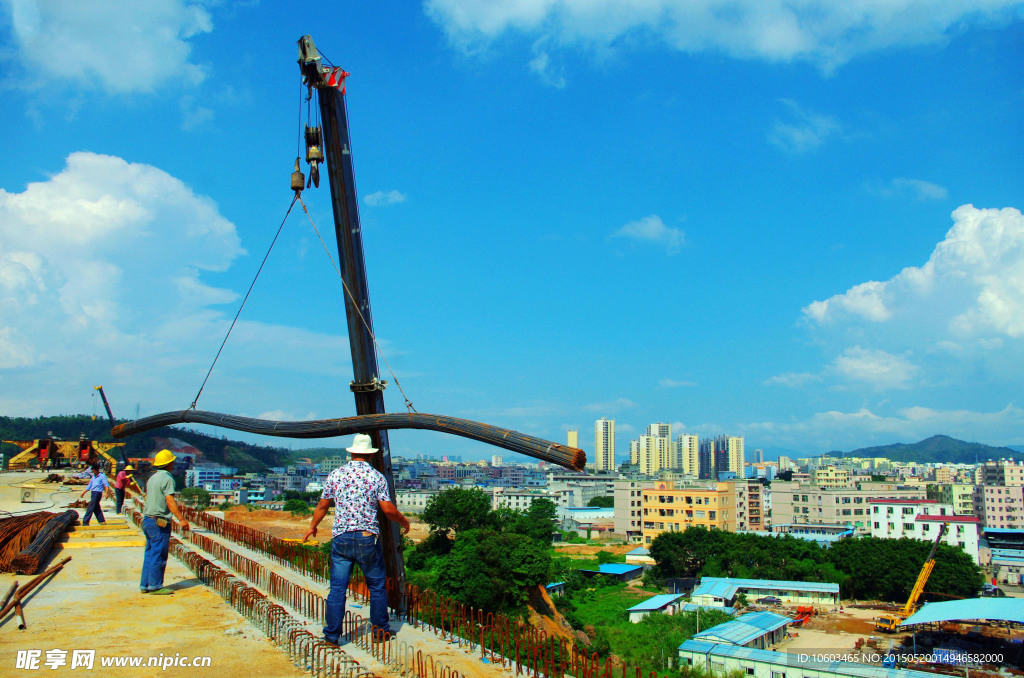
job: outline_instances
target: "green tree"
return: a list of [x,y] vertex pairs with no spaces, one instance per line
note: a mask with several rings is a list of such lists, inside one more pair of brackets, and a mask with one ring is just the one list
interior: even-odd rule
[[499,533],[489,529],[477,529],[460,532],[448,557],[437,575],[436,587],[439,592],[476,608],[496,612],[512,612],[521,610],[527,601],[530,588],[546,583],[551,564],[550,550],[526,535],[511,533]]
[[596,557],[599,565],[616,561],[617,557],[613,553],[603,550],[597,551]]
[[551,543],[551,538],[555,529],[555,520],[557,508],[554,502],[544,497],[533,501],[516,526],[514,531],[529,537],[546,545]]
[[614,508],[614,497],[606,496],[599,496],[591,498],[587,505],[589,507]]
[[210,493],[206,489],[197,487],[191,487],[181,490],[179,494],[183,502],[202,510],[209,507],[211,499]]
[[287,499],[282,506],[283,510],[291,513],[294,515],[306,515],[311,513],[311,510],[308,505],[307,502],[301,499]]
[[431,531],[448,533],[449,529],[457,534],[467,530],[485,527],[490,524],[490,501],[481,489],[454,487],[432,497],[427,503],[421,517],[430,527]]

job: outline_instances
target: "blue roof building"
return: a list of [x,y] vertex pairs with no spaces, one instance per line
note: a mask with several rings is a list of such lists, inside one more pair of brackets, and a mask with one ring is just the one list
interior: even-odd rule
[[612,563],[606,563],[599,566],[597,570],[582,569],[578,570],[583,574],[588,577],[599,575],[604,575],[612,577],[620,581],[627,582],[642,576],[643,567],[636,565]]
[[628,609],[630,623],[637,623],[649,614],[653,612],[672,615],[678,613],[683,603],[684,594],[660,594],[646,600]]
[[726,644],[719,644],[691,639],[679,646],[680,665],[701,667],[707,674],[724,675],[737,671],[751,678],[935,678],[935,673],[902,669],[889,669],[857,662],[816,660],[809,654],[788,653]]
[[791,618],[768,611],[764,611],[744,615],[734,620],[718,625],[694,635],[692,639],[718,644],[724,644],[765,649],[785,639],[787,625],[792,622]]
[[905,626],[944,621],[985,620],[1009,621],[1024,624],[1024,606],[1018,598],[977,598],[929,603],[905,620],[900,626]]
[[753,603],[763,597],[777,597],[785,604],[837,607],[839,603],[840,590],[838,584],[823,582],[803,582],[776,580],[764,580],[729,578],[703,577],[691,596],[691,602],[702,605],[725,606],[733,606],[736,598],[741,593],[746,596],[748,603]]

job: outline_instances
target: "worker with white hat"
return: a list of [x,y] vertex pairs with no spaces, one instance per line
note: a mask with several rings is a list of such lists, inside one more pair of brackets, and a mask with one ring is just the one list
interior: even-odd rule
[[172,594],[174,590],[164,587],[164,574],[168,557],[172,515],[177,519],[183,531],[189,531],[189,525],[174,500],[175,482],[170,472],[176,458],[171,451],[164,449],[157,453],[152,463],[156,470],[147,481],[145,505],[143,513],[142,529],[146,537],[146,544],[140,584],[140,593],[152,595],[165,595]]
[[369,435],[357,434],[347,451],[353,456],[350,462],[332,472],[325,481],[321,498],[314,512],[311,525],[303,540],[317,536],[317,527],[334,503],[335,516],[332,534],[330,591],[325,606],[324,640],[334,645],[338,644],[345,612],[346,593],[354,564],[359,565],[370,593],[370,620],[374,630],[391,633],[387,608],[386,575],[378,521],[378,508],[389,520],[399,523],[407,535],[411,524],[391,500],[387,480],[369,462],[377,451]]

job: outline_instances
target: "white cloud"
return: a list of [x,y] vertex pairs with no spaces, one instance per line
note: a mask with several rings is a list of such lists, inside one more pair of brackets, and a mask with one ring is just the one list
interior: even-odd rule
[[601,403],[588,404],[582,407],[583,410],[591,412],[600,412],[604,416],[636,408],[638,404],[628,399],[624,398],[620,398],[614,401]]
[[378,191],[370,194],[364,197],[364,203],[370,206],[377,206],[400,203],[403,203],[407,200],[405,195],[396,190],[392,190],[387,192],[383,191]]
[[832,367],[840,376],[848,380],[866,383],[878,389],[907,388],[911,385],[911,380],[919,373],[919,368],[904,357],[895,355],[876,349],[863,349],[858,345],[845,350],[843,354],[836,359]]
[[548,38],[555,44],[601,52],[631,44],[662,44],[684,53],[719,52],[738,58],[775,62],[808,61],[827,73],[859,55],[897,47],[944,43],[951,34],[972,25],[987,25],[1011,19],[1018,0],[956,0],[937,4],[928,0],[902,0],[898,2],[854,0],[838,3],[828,0],[709,0],[702,2],[680,2],[676,0],[648,0],[626,3],[615,0],[520,0],[500,3],[477,0],[426,0],[425,12],[444,30],[452,44],[468,52],[478,51],[509,33]]
[[667,378],[659,380],[659,386],[663,388],[672,388],[696,386],[695,382],[684,380],[675,380]]
[[972,336],[994,334],[1018,339],[1024,337],[1024,217],[1018,209],[979,209],[965,204],[952,213],[954,224],[923,266],[906,268],[886,282],[868,281],[823,301],[815,301],[803,309],[805,316],[817,325],[857,323],[865,319],[880,324],[894,325],[913,320],[918,323],[925,323],[935,339],[961,339]]
[[773,376],[763,382],[766,385],[779,385],[796,388],[803,386],[809,383],[820,381],[821,376],[809,373],[792,373],[792,372]]
[[69,2],[50,0],[8,0],[14,35],[27,76],[34,82],[44,80],[48,86],[55,82],[71,81],[88,88],[96,87],[115,94],[153,91],[170,83],[198,84],[206,77],[205,67],[191,61],[189,38],[213,31],[211,16],[202,4],[185,0],[80,0]]
[[[185,406],[193,397],[231,321],[217,305],[238,303],[237,292],[204,282],[205,272],[225,272],[244,252],[234,225],[220,214],[214,202],[158,168],[105,155],[73,153],[60,173],[13,193],[0,189],[0,378],[5,386],[0,396],[0,411],[17,416],[70,411],[78,388],[84,399],[89,385],[102,382],[122,405],[144,401],[162,410]],[[282,396],[264,392],[238,375],[282,365],[317,376],[332,372],[318,356],[347,354],[346,338],[242,319],[236,328],[207,391],[218,392],[242,409],[248,396],[273,402]]]
[[794,153],[802,153],[814,150],[822,145],[834,134],[841,130],[841,126],[833,117],[805,110],[795,101],[784,99],[779,101],[785,106],[789,114],[787,120],[776,120],[767,138],[769,142],[786,151]]
[[908,191],[920,201],[939,200],[946,198],[948,191],[943,187],[923,180],[906,178],[895,178],[892,183],[893,187],[900,190]]
[[916,442],[937,434],[944,434],[958,439],[995,445],[1018,444],[1024,442],[1024,410],[1012,403],[1001,410],[991,412],[973,411],[964,409],[940,410],[917,406],[907,407],[888,414],[879,414],[867,408],[849,412],[835,410],[817,413],[805,420],[793,422],[762,422],[743,424],[738,427],[749,440],[756,439],[759,446],[766,445],[784,446],[806,449],[808,441],[812,441],[819,451],[839,449],[850,450],[866,446]]
[[613,233],[613,237],[623,237],[634,240],[654,243],[664,247],[667,253],[671,255],[677,253],[685,242],[685,235],[682,230],[666,226],[658,215],[651,215],[626,224]]
[[[847,387],[865,386],[876,389],[906,389],[917,386],[947,389],[949,395],[970,393],[986,380],[992,385],[1024,380],[1024,217],[1017,208],[979,209],[967,204],[952,212],[953,225],[922,266],[908,266],[888,280],[860,282],[841,294],[810,303],[801,312],[816,344],[835,359],[820,375]],[[768,382],[783,383],[784,375]]]

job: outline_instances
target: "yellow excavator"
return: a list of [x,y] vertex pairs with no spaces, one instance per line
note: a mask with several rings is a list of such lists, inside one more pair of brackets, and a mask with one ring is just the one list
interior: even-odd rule
[[935,565],[935,553],[950,523],[943,522],[940,527],[939,533],[933,545],[928,557],[921,570],[906,603],[902,609],[893,613],[888,613],[875,618],[875,627],[877,631],[896,632],[902,623],[916,611],[917,603],[923,592],[924,588]]

